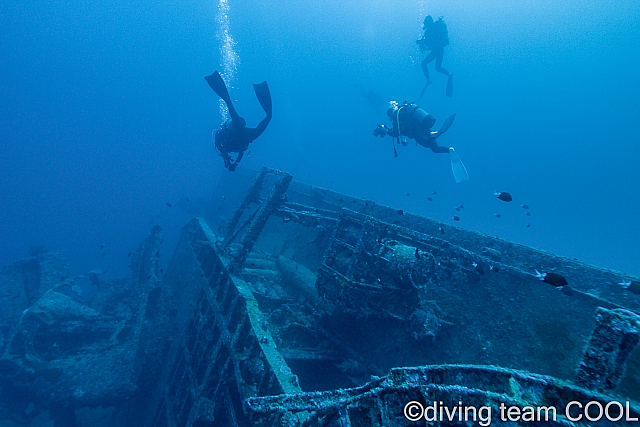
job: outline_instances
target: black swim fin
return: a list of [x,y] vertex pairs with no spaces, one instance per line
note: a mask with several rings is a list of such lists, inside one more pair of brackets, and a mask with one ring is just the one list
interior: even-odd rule
[[456,114],[456,112],[448,117],[447,118],[439,131],[431,134],[433,138],[437,138],[446,132],[451,126],[455,118]]
[[231,104],[231,100],[226,85],[218,71],[216,71],[210,75],[205,77],[205,79],[209,85],[219,97],[223,99],[227,104]]
[[449,74],[446,89],[446,96],[448,97],[452,97],[453,91],[453,75],[451,74]]
[[211,76],[205,76],[205,79],[209,85],[214,91],[226,104],[229,110],[230,115],[232,120],[238,116],[238,115],[233,105],[225,83],[222,78],[219,72],[215,71]]
[[256,96],[261,106],[267,115],[267,117],[272,117],[272,101],[269,88],[266,81],[262,82],[262,83],[253,85]]

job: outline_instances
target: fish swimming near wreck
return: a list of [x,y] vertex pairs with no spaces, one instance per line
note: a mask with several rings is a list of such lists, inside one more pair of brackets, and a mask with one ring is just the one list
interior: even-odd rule
[[557,287],[561,287],[569,285],[565,277],[559,274],[555,273],[541,273],[537,270],[535,270],[535,276],[545,283],[547,283]]
[[640,282],[636,281],[628,280],[630,281],[621,280],[623,281],[617,284],[621,286],[622,286],[627,290],[636,294],[640,294]]
[[475,262],[473,262],[472,265],[476,271],[480,274],[485,274],[485,271],[483,265]]

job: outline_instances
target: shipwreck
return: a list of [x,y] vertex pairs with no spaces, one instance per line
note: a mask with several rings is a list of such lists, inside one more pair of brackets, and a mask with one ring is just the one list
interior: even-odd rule
[[[158,268],[163,229],[155,226],[134,255],[132,278],[106,281],[98,271],[70,278],[65,260],[54,252],[34,251],[31,258],[3,267],[0,277],[3,304],[0,313],[0,419],[8,425],[195,427],[252,426],[275,427],[457,425],[636,425],[640,414],[640,295],[634,291],[639,279],[415,215],[295,181],[285,172],[264,168],[245,182],[246,191],[223,222],[213,208],[185,224],[166,272]],[[570,284],[560,290],[534,277],[535,268],[564,275]],[[628,289],[616,284],[622,280],[630,284]],[[538,419],[542,407],[548,419]]]

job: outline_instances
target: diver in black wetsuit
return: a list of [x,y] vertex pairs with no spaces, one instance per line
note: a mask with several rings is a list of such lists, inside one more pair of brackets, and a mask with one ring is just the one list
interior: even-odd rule
[[421,64],[422,69],[427,81],[418,99],[419,101],[428,87],[432,82],[429,75],[428,64],[435,60],[435,70],[440,73],[444,74],[448,76],[446,91],[446,96],[451,97],[453,90],[453,76],[449,71],[442,67],[442,63],[444,54],[444,47],[449,44],[448,30],[442,17],[437,21],[434,22],[431,16],[427,15],[424,20],[423,24],[424,36],[416,42],[420,47],[421,51],[431,50]]
[[[436,141],[438,137],[448,130],[455,118],[455,113],[447,118],[440,131],[432,133],[431,128],[436,122],[435,118],[414,103],[405,103],[401,106],[395,101],[391,101],[387,113],[388,118],[392,121],[392,128],[382,125],[378,125],[374,132],[374,136],[383,137],[388,134],[398,140],[404,146],[408,145],[404,137],[413,139],[422,146],[430,149],[435,153],[449,153],[450,148],[439,146]],[[397,152],[394,145],[394,152],[397,158]]]
[[455,118],[455,113],[447,118],[439,131],[433,132],[430,130],[437,120],[414,103],[409,103],[405,101],[403,105],[399,105],[396,101],[390,101],[387,113],[388,118],[392,121],[392,128],[378,124],[373,134],[375,137],[379,136],[382,138],[386,135],[392,136],[394,141],[393,145],[395,157],[399,157],[395,145],[396,140],[405,147],[408,144],[405,138],[412,138],[423,147],[431,149],[435,153],[449,153],[453,175],[457,183],[469,179],[466,169],[459,158],[453,147],[445,147],[437,145],[437,139],[450,128]]
[[[232,171],[234,171],[251,142],[258,138],[264,132],[272,117],[272,105],[270,92],[266,81],[259,84],[254,84],[254,90],[261,105],[267,116],[260,122],[256,128],[250,128],[246,127],[246,121],[238,115],[232,103],[226,85],[217,71],[211,75],[205,77],[208,84],[226,104],[231,118],[224,123],[219,130],[214,131],[213,136],[215,146],[224,161],[225,167]],[[234,162],[231,158],[230,153],[239,153]]]

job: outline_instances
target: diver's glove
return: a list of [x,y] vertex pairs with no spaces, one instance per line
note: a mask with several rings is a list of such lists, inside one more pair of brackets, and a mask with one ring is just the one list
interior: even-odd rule
[[390,132],[391,130],[390,128],[384,125],[377,124],[377,126],[373,133],[374,137],[378,137],[382,138]]

